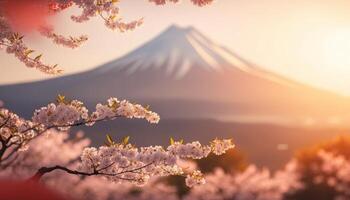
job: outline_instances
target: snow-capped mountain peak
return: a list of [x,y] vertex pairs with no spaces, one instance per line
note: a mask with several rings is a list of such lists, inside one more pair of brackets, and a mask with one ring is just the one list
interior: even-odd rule
[[242,59],[226,49],[213,42],[193,27],[187,27],[183,28],[176,25],[172,25],[152,40],[135,50],[119,59],[110,63],[99,69],[100,72],[104,72],[112,70],[123,70],[129,75],[141,70],[152,69],[158,69],[164,71],[169,76],[179,79],[183,77],[194,67],[209,71],[220,71],[224,68],[237,68],[244,71],[249,71],[253,69]]
[[193,27],[183,28],[171,26],[154,39],[121,58],[88,71],[33,83],[0,86],[0,99],[4,100],[10,109],[17,109],[21,112],[25,112],[27,117],[31,116],[33,108],[41,106],[58,94],[64,93],[66,96],[84,100],[90,106],[102,101],[111,96],[115,96],[149,104],[165,118],[177,118],[181,119],[196,118],[209,118],[229,120],[241,119],[254,120],[261,117],[269,121],[283,118],[289,121],[303,122],[307,119],[312,118],[322,123],[331,116],[335,116],[346,125],[350,108],[349,99],[293,81],[258,67],[210,40]]

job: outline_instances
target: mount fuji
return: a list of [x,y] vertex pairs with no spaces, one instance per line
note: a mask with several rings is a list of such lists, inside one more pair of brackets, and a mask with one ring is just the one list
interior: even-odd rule
[[211,118],[229,120],[269,120],[275,122],[299,122],[309,119],[323,123],[331,118],[340,121],[348,119],[350,111],[350,99],[337,94],[308,86],[267,71],[226,48],[219,45],[209,39],[193,27],[183,28],[176,26],[171,26],[153,39],[135,50],[120,58],[88,71],[47,80],[28,83],[7,85],[0,86],[0,99],[4,101],[7,107],[28,117],[34,109],[52,101],[57,94],[63,94],[69,98],[79,99],[91,106],[111,96],[115,96],[151,105],[153,110],[159,113],[164,118]]

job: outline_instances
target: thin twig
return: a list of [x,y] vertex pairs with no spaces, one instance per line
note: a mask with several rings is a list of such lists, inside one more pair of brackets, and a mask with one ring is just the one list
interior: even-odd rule
[[114,162],[110,164],[105,167],[101,168],[96,171],[99,171],[106,170],[107,169],[115,164],[115,162]]
[[[70,124],[56,125],[49,126],[47,127],[42,131],[38,134],[41,134],[46,131],[50,129],[57,128],[74,127],[85,125],[90,123],[94,123],[107,120],[109,119],[112,120],[118,117],[120,117],[120,115],[114,115],[116,116],[101,118],[103,119],[94,120],[82,121]],[[24,133],[32,130],[34,131],[38,131],[36,130],[35,129],[40,125],[36,125],[21,132],[19,133]]]

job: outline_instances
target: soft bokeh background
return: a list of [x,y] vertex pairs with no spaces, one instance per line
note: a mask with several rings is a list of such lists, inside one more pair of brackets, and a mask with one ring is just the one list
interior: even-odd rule
[[[145,1],[129,0],[131,1],[122,1],[122,11],[124,18],[130,20],[145,17],[145,24],[135,31],[126,33],[113,32],[105,29],[99,18],[84,24],[76,24],[69,21],[69,16],[78,10],[71,9],[51,20],[55,25],[59,33],[75,35],[86,33],[90,36],[90,40],[78,50],[69,50],[52,45],[50,41],[45,40],[34,33],[26,38],[33,48],[45,54],[45,60],[53,64],[58,63],[64,69],[66,74],[89,69],[125,54],[153,37],[171,24],[175,23],[184,26],[193,26],[197,28],[220,44],[222,44],[239,53],[244,57],[266,68],[312,85],[328,89],[349,95],[349,79],[350,71],[348,66],[350,62],[349,52],[350,48],[350,40],[348,36],[350,32],[349,23],[349,10],[350,2],[346,0],[311,0],[307,1],[299,0],[292,1],[286,0],[238,0],[234,1],[228,0],[218,0],[213,5],[203,8],[198,8],[185,1],[176,5],[169,5],[158,7]],[[0,66],[2,73],[0,84],[21,82],[46,78],[51,78],[34,70],[26,69],[12,57],[0,52]]]

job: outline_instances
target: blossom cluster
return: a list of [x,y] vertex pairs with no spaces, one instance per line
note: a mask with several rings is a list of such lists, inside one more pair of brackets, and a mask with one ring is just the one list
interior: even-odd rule
[[[87,125],[91,126],[97,122],[104,120],[112,120],[118,117],[135,118],[141,118],[146,120],[151,123],[158,123],[160,119],[158,114],[138,104],[133,104],[126,100],[119,101],[117,98],[109,98],[106,104],[97,104],[96,109],[93,113],[89,114],[88,109],[84,106],[83,102],[77,100],[67,101],[64,96],[59,95],[56,103],[51,103],[46,106],[36,110],[33,115],[32,120],[26,120],[4,108],[0,108],[0,139],[1,145],[0,158],[4,156],[5,151],[12,147],[17,146],[21,150],[25,150],[29,141],[48,130],[55,128],[63,131],[75,126]],[[2,164],[0,160],[0,165]]]
[[202,185],[206,183],[204,176],[201,171],[198,170],[194,170],[192,173],[188,174],[185,180],[187,186],[191,188],[198,185]]
[[[8,179],[18,179],[22,180],[27,179],[35,173],[37,169],[43,166],[62,165],[70,165],[74,164],[84,148],[85,148],[92,142],[86,138],[82,132],[79,132],[75,134],[67,134],[67,132],[60,132],[56,130],[52,129],[47,131],[43,134],[37,137],[29,142],[30,148],[27,150],[17,154],[16,157],[13,157],[11,165],[8,167],[0,169],[0,177]],[[3,156],[6,158],[9,153],[7,153]]]
[[53,65],[53,66],[45,64],[41,61],[41,54],[34,57],[30,55],[35,51],[26,46],[23,40],[23,36],[19,35],[18,33],[13,31],[9,23],[5,17],[3,17],[0,11],[0,49],[5,49],[5,50],[8,54],[12,54],[18,59],[26,65],[24,66],[31,68],[35,68],[45,73],[50,74],[56,74],[61,72],[61,70],[57,69],[56,68],[57,65]]
[[61,130],[68,130],[71,126],[80,125],[92,125],[98,121],[109,119],[114,119],[118,117],[135,118],[145,119],[151,123],[158,123],[160,119],[158,114],[154,112],[147,109],[139,104],[133,104],[126,100],[121,101],[116,98],[112,98],[108,99],[107,104],[102,104],[100,103],[96,105],[96,110],[89,116],[88,110],[81,101],[75,100],[70,101],[66,101],[64,96],[59,96],[56,103],[51,103],[46,106],[39,109],[35,110],[32,120],[35,124],[40,124],[47,128],[55,127]]
[[[191,0],[191,2],[195,5],[200,6],[204,6],[209,4],[213,2],[215,0]],[[157,5],[163,5],[167,3],[168,2],[177,3],[181,0],[148,0],[151,2],[155,3]]]
[[91,117],[92,121],[96,120],[100,120],[106,118],[113,118],[117,116],[122,116],[127,118],[131,118],[146,119],[148,122],[153,123],[158,123],[160,119],[159,115],[158,114],[154,112],[149,110],[149,106],[145,107],[139,104],[133,104],[126,100],[119,101],[117,98],[111,98],[107,100],[107,104],[100,104],[100,103],[96,105],[96,111],[92,113]]
[[184,198],[184,200],[222,200],[226,199],[249,200],[280,200],[284,199],[284,195],[289,192],[291,192],[302,187],[302,185],[299,181],[299,175],[296,169],[296,163],[293,161],[287,164],[286,168],[277,172],[273,175],[266,169],[259,170],[256,166],[250,165],[245,171],[233,174],[227,174],[222,169],[218,168],[212,173],[205,176],[206,184],[193,188]]
[[[61,172],[55,172],[44,176],[41,182],[71,199],[102,200],[114,199],[137,200],[161,200],[165,199],[174,200],[178,200],[176,193],[176,188],[160,182],[156,179],[150,180],[148,184],[141,188],[135,186],[135,185],[126,183],[117,185],[103,178],[95,176],[82,179],[78,176],[74,176]],[[79,132],[72,137],[72,134],[67,134],[67,132],[59,132],[52,129],[34,139],[28,143],[32,146],[27,151],[21,152],[9,167],[0,170],[0,179],[25,180],[32,176],[41,166],[51,166],[60,165],[70,167],[77,167],[79,157],[82,151],[91,143],[90,139],[86,138],[82,132]]]
[[[215,139],[208,145],[202,145],[198,141],[185,144],[181,141],[175,141],[171,138],[171,144],[166,148],[159,146],[153,146],[137,148],[129,143],[129,137],[124,138],[122,142],[118,143],[114,141],[108,134],[107,138],[108,144],[97,148],[92,147],[83,149],[81,157],[81,163],[78,168],[78,171],[72,171],[62,167],[57,168],[73,174],[90,176],[95,175],[100,175],[114,182],[125,182],[141,185],[145,184],[152,177],[175,175],[179,175],[186,176],[186,182],[188,186],[192,187],[196,185],[205,183],[201,172],[194,170],[187,173],[183,168],[179,161],[183,159],[201,159],[207,157],[211,152],[219,156],[235,146],[230,139],[224,140]],[[106,104],[97,103],[95,111],[89,114],[88,110],[81,101],[76,100],[68,101],[63,95],[58,95],[57,102],[49,104],[45,107],[35,110],[31,121],[23,119],[12,113],[6,109],[0,108],[0,125],[1,159],[0,166],[4,164],[2,161],[13,158],[15,159],[19,149],[27,150],[28,146],[32,140],[51,129],[56,128],[62,131],[67,130],[73,126],[88,125],[92,125],[97,122],[108,119],[112,120],[119,117],[146,119],[149,123],[158,123],[160,118],[158,114],[139,104],[133,104],[126,100],[119,100],[115,98],[108,99]],[[38,177],[43,176],[42,171],[38,170]],[[5,165],[10,164],[7,161]]]
[[[135,29],[143,23],[143,18],[129,22],[124,22],[120,14],[119,0],[47,0],[47,7],[50,12],[54,14],[72,6],[76,6],[82,10],[81,14],[77,16],[74,15],[70,17],[74,22],[81,23],[89,20],[95,17],[101,17],[107,27],[113,30],[117,29],[122,32]],[[62,69],[57,69],[57,65],[48,65],[41,61],[41,54],[34,57],[30,56],[34,51],[25,45],[22,35],[15,31],[15,27],[11,27],[9,20],[6,16],[5,10],[0,9],[0,48],[6,48],[6,52],[13,55],[30,68],[34,68],[48,74],[57,74],[62,72]],[[77,37],[67,37],[53,32],[53,28],[46,24],[42,24],[38,29],[39,33],[45,37],[49,38],[56,44],[71,48],[77,48],[88,39],[86,35],[84,35]],[[191,0],[195,5],[202,6],[206,5],[212,2],[214,0]],[[148,0],[158,5],[162,5],[169,1],[175,3],[179,0]]]
[[4,148],[5,144],[9,143],[12,144],[18,143],[22,143],[35,137],[37,133],[33,130],[31,130],[31,127],[33,127],[33,122],[24,119],[4,108],[0,108],[0,141],[2,141],[2,148]]
[[[178,200],[176,188],[166,184],[158,179],[151,179],[147,184],[142,187],[138,187],[130,183],[116,184],[97,176],[86,177],[83,179],[77,176],[73,176],[63,172],[57,171],[46,175],[42,179],[42,183],[61,193],[69,199],[104,200],[114,199],[135,200],[161,200],[165,199],[174,200]],[[72,134],[67,134],[67,132],[59,132],[55,130],[50,130],[29,142],[31,146],[27,151],[21,152],[13,163],[7,168],[0,170],[0,179],[25,180],[34,174],[39,167],[46,166],[51,166],[60,165],[73,168],[79,164],[79,157],[82,151],[91,143],[90,139],[86,138],[82,132],[79,132],[72,137]],[[181,161],[181,167],[187,167],[188,162]]]
[[[286,195],[302,190],[308,190],[318,185],[327,186],[335,191],[331,193],[336,195],[336,200],[342,200],[349,199],[350,161],[346,156],[327,150],[321,150],[311,158],[315,159],[307,167],[311,169],[313,173],[312,180],[315,185],[310,185],[304,182],[305,175],[301,168],[302,163],[298,160],[293,159],[289,161],[285,168],[273,173],[266,169],[260,169],[253,165],[240,172],[225,173],[222,169],[217,168],[214,172],[207,174],[201,174],[194,165],[188,168],[188,163],[179,157],[174,161],[170,159],[166,160],[169,149],[174,149],[176,145],[188,146],[192,143],[184,144],[180,142],[172,142],[171,148],[163,148],[158,146],[138,148],[124,142],[125,140],[95,149],[86,149],[90,141],[79,134],[75,137],[70,137],[67,133],[51,130],[44,134],[40,135],[29,143],[32,147],[25,151],[20,153],[16,161],[7,168],[0,170],[0,178],[28,179],[40,166],[49,166],[60,165],[80,169],[82,164],[78,158],[85,148],[88,154],[97,155],[97,158],[93,156],[96,168],[100,175],[86,177],[83,179],[78,176],[74,176],[58,171],[45,175],[42,179],[43,183],[61,192],[69,197],[76,199],[101,200],[115,199],[136,200],[159,200],[163,199],[176,200],[223,200],[227,199],[248,200],[278,200],[287,199]],[[112,148],[120,149],[118,156],[106,156],[113,157],[125,166],[128,162],[122,158],[137,157],[144,162],[140,169],[130,168],[122,168],[117,172],[128,171],[135,173],[144,172],[142,167],[154,160],[161,167],[163,161],[170,163],[176,162],[177,172],[184,172],[180,175],[186,176],[186,185],[193,186],[186,195],[179,197],[175,187],[167,184],[156,176],[141,187],[135,186],[134,181],[126,180],[109,181],[114,174],[108,174],[109,170],[103,171],[99,170],[103,165],[108,167],[99,157],[110,151],[118,152]],[[225,142],[217,139],[216,146],[222,146]],[[174,167],[167,166],[165,173],[169,173]],[[214,153],[215,146],[211,144],[205,147],[210,147]],[[134,151],[124,150],[126,148],[134,149]],[[155,167],[149,164],[150,169]],[[139,156],[143,153],[147,156]],[[187,158],[188,154],[181,158]]]
[[88,119],[88,111],[86,107],[84,106],[82,102],[75,100],[72,101],[68,103],[64,102],[58,102],[58,104],[52,103],[49,104],[45,107],[35,110],[34,114],[33,115],[32,120],[34,123],[43,125],[45,127],[57,126],[60,129],[64,128],[68,128],[70,127],[65,125],[72,125],[77,121],[81,119],[86,120]]
[[313,179],[314,184],[318,185],[320,184],[324,184],[331,188],[333,188],[336,192],[338,194],[336,198],[337,200],[350,199],[350,160],[346,159],[344,155],[337,155],[331,152],[328,152],[324,150],[320,150],[317,155],[320,163],[317,166],[316,164],[311,167],[312,171],[315,175]]
[[71,37],[73,36],[68,37],[68,38],[62,35],[54,33],[53,28],[51,27],[46,25],[39,28],[39,31],[41,35],[52,40],[55,44],[64,46],[72,49],[77,48],[83,43],[88,40],[88,37],[86,35],[82,35],[78,37]]
[[216,155],[221,155],[227,151],[229,149],[234,148],[234,144],[233,144],[231,139],[223,140],[216,139],[212,141],[210,146],[203,146],[197,141],[185,144],[181,144],[183,143],[183,141],[177,142],[173,142],[173,144],[172,145],[168,147],[168,151],[172,153],[172,154],[181,155],[181,159],[182,158],[201,159],[208,156],[208,154],[212,152]]
[[[114,182],[120,183],[124,181],[138,185],[144,185],[150,178],[155,177],[174,175],[181,175],[186,176],[186,185],[190,187],[206,183],[200,171],[195,170],[186,174],[184,169],[178,164],[178,160],[185,158],[201,159],[208,156],[209,152],[216,154],[218,152],[213,150],[219,148],[216,146],[225,146],[221,144],[232,140],[217,140],[214,145],[203,146],[198,142],[194,142],[186,144],[181,144],[177,142],[165,148],[158,146],[151,146],[138,148],[125,142],[119,143],[112,143],[108,146],[102,146],[97,149],[93,147],[84,149],[81,158],[82,162],[79,169],[82,173],[94,175],[100,175]],[[232,143],[230,145],[226,145],[219,153],[221,154],[235,147]]]
[[212,151],[217,155],[221,155],[225,153],[225,149],[227,149],[231,148],[232,142],[231,140],[222,140],[216,139],[212,141],[211,144]]

